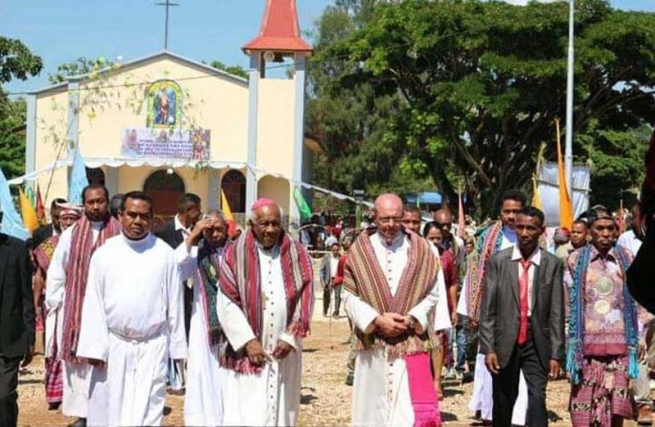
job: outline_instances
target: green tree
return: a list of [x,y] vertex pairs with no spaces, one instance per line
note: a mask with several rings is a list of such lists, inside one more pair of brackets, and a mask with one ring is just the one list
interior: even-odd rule
[[105,60],[107,59],[101,56],[96,59],[90,59],[85,57],[81,57],[74,61],[62,64],[58,66],[56,72],[52,73],[48,76],[50,83],[55,84],[61,83],[67,81],[69,77],[87,75],[113,66],[114,62]]
[[249,79],[248,71],[242,67],[238,65],[229,66],[222,62],[217,60],[213,60],[209,65],[214,68],[245,79]]
[[364,189],[369,196],[391,189],[401,191],[406,187],[408,191],[415,191],[423,185],[420,178],[404,169],[398,169],[398,160],[393,145],[384,139],[386,127],[398,108],[399,97],[395,95],[376,96],[371,85],[363,84],[350,88],[343,87],[338,91],[330,91],[331,83],[343,75],[355,72],[358,67],[346,58],[330,55],[330,48],[365,27],[372,14],[377,2],[372,0],[339,0],[327,7],[316,23],[313,31],[309,34],[313,41],[315,53],[308,66],[308,96],[306,114],[306,129],[321,142],[323,154],[318,156],[315,165],[315,180],[321,185],[348,194],[354,189]]
[[[23,174],[25,169],[25,142],[24,129],[26,117],[26,104],[23,99],[11,100],[4,91],[0,88],[0,153],[0,167],[9,179]],[[42,61],[40,57],[33,54],[21,41],[0,36],[0,84],[7,83],[14,79],[25,80],[30,76],[36,76],[42,69]]]
[[36,76],[42,69],[42,61],[40,57],[35,55],[19,40],[0,36],[0,84],[7,83],[14,79],[25,80],[30,76]]
[[[416,171],[427,171],[447,200],[456,201],[453,178],[463,176],[466,189],[482,213],[493,211],[503,190],[526,185],[530,180],[540,144],[548,143],[547,155],[554,151],[554,119],[565,115],[565,105],[568,5],[560,2],[548,4],[532,3],[523,8],[499,2],[407,0],[399,3],[382,3],[376,6],[371,19],[345,39],[329,47],[323,57],[347,59],[350,67],[330,82],[330,92],[336,100],[344,90],[370,89],[375,97],[399,97],[394,114],[384,125],[381,140],[395,163]],[[655,14],[612,10],[605,0],[581,0],[576,7],[576,90],[575,95],[576,153],[581,153],[582,138],[596,119],[603,130],[626,132],[655,117],[653,98],[655,83]]]
[[593,178],[591,182],[591,196],[592,204],[602,204],[613,210],[619,209],[620,199],[624,199],[624,206],[628,207],[637,200],[637,195],[645,175],[644,164],[644,159],[648,145],[644,142],[649,140],[652,130],[650,126],[643,124],[636,128],[624,131],[603,129],[599,127],[598,123],[594,120],[590,125],[588,132],[579,138],[589,151],[590,164]]
[[26,104],[24,99],[10,100],[4,94],[0,92],[0,151],[2,154],[0,157],[0,167],[8,179],[23,175],[25,170],[25,138]]

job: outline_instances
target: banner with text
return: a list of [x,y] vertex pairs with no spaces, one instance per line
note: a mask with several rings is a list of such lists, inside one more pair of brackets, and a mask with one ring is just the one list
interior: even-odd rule
[[211,134],[209,130],[160,129],[140,128],[123,129],[122,136],[122,156],[128,158],[150,158],[196,160],[208,160],[210,153],[210,144]]

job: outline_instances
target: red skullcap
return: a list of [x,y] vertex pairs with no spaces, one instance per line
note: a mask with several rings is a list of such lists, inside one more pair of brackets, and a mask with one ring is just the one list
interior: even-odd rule
[[251,210],[252,211],[259,209],[265,206],[277,206],[276,202],[272,199],[263,197],[264,198],[260,198],[252,205]]

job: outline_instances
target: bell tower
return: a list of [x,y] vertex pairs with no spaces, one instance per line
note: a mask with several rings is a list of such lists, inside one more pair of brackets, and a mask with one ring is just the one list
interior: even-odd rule
[[[304,151],[304,119],[306,68],[307,61],[314,49],[301,37],[295,0],[267,0],[260,32],[256,37],[241,48],[250,59],[249,89],[248,164],[259,169],[280,174],[297,182],[303,181]],[[246,190],[246,210],[250,207],[258,196],[272,196],[272,194],[259,194],[256,174],[252,168],[248,168]],[[277,200],[282,206],[286,205],[292,224],[299,224],[298,211],[295,207],[292,195],[293,183],[289,182],[287,200]],[[278,76],[280,69],[287,78],[274,78],[269,76],[272,69],[276,69]],[[275,195],[282,199],[282,191]]]

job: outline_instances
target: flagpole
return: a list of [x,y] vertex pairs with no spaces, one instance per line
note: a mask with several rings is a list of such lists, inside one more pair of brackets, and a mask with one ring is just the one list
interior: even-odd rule
[[574,4],[575,0],[569,0],[569,35],[567,76],[566,121],[565,156],[565,166],[566,182],[569,196],[573,201],[572,173],[573,153],[572,154],[573,136],[573,118],[574,88]]

